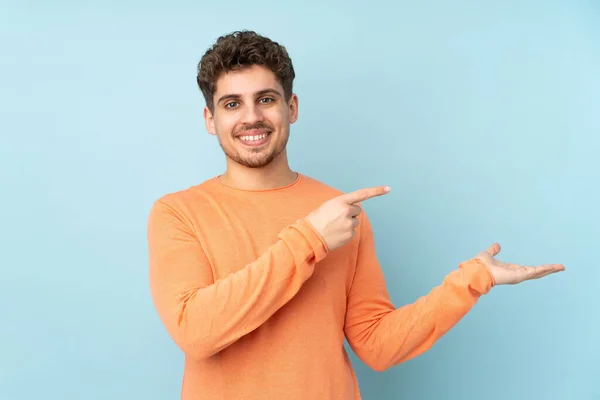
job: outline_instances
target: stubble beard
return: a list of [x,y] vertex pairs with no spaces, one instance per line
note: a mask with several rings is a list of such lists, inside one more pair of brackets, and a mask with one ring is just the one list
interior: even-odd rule
[[[275,146],[271,145],[269,147],[257,149],[247,149],[244,156],[234,149],[234,145],[228,148],[219,137],[219,144],[227,157],[238,164],[248,168],[261,168],[266,166],[272,162],[286,147],[290,134],[284,135],[285,139],[280,143],[276,144]],[[271,140],[277,139],[272,135]],[[232,135],[234,141],[238,140]],[[269,134],[274,135],[276,133],[272,132]]]

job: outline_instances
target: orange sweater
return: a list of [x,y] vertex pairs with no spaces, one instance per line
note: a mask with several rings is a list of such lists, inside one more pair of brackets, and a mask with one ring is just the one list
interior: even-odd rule
[[358,357],[379,372],[425,352],[466,314],[481,296],[489,291],[494,283],[486,267],[474,259],[462,263],[444,279],[443,283],[413,303],[396,309],[391,302],[376,254],[372,228],[364,211],[355,238],[342,248],[329,251],[321,238],[304,217],[327,200],[342,193],[310,177],[300,174],[294,183],[277,189],[249,191],[229,187],[215,177],[188,189],[165,195],[156,201],[150,213],[148,229],[151,294],[158,313],[169,334],[185,354],[184,376],[181,396],[182,400],[276,399],[294,400],[361,399],[355,373],[343,346],[345,337]]

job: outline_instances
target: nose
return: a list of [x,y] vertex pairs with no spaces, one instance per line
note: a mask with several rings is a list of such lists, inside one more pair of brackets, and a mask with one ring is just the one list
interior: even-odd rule
[[241,122],[244,124],[253,124],[260,121],[264,118],[260,109],[256,104],[253,103],[245,106],[241,115]]

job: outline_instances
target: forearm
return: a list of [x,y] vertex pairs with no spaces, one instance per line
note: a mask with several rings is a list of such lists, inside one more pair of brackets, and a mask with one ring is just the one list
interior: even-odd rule
[[209,357],[222,350],[261,325],[279,309],[295,296],[304,282],[312,275],[316,263],[325,256],[326,250],[316,234],[305,220],[300,220],[295,224],[284,229],[279,235],[278,240],[257,259],[234,273],[213,282],[211,269],[207,259],[195,238],[191,237],[191,233],[180,230],[176,235],[165,234],[159,227],[166,226],[165,213],[157,211],[150,227],[150,280],[152,296],[159,315],[169,333],[178,346],[189,356],[195,358]]
[[347,333],[351,336],[354,350],[374,369],[382,370],[420,355],[432,347],[434,343],[452,328],[467,314],[482,295],[488,292],[493,284],[492,278],[485,266],[474,259],[461,264],[459,268],[447,275],[442,284],[434,289],[427,295],[408,305],[395,309],[384,306],[370,311],[366,309],[370,303],[365,303],[363,308],[358,301],[353,312],[363,314],[358,318],[350,318],[357,323],[347,326]]

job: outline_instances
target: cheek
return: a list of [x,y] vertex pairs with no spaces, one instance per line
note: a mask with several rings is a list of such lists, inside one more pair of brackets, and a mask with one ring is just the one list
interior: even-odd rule
[[225,119],[226,120],[222,119],[215,123],[215,127],[217,134],[224,136],[228,136],[232,133],[235,128],[235,123],[229,120]]
[[278,110],[273,112],[266,115],[265,116],[266,119],[278,129],[285,128],[285,126],[288,122],[290,117],[287,109],[281,109],[283,110]]

